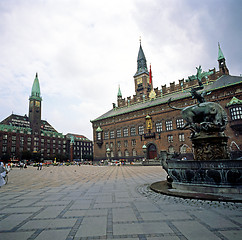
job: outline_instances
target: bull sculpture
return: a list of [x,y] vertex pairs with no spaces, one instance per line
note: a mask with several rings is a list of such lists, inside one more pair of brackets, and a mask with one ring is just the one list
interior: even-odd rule
[[171,98],[167,101],[170,108],[178,110],[181,110],[181,114],[183,118],[187,123],[179,129],[189,129],[193,132],[192,136],[196,136],[201,131],[209,133],[214,132],[223,132],[225,129],[228,122],[227,114],[226,113],[222,106],[217,103],[213,102],[206,102],[204,96],[210,94],[204,91],[200,92],[197,91],[204,89],[202,81],[203,78],[207,78],[209,75],[213,74],[213,71],[203,72],[201,66],[196,68],[197,72],[196,76],[191,76],[198,81],[198,86],[190,89],[191,97],[197,99],[198,104],[190,106],[183,108],[179,108],[171,106]]
[[186,122],[185,125],[180,128],[180,129],[184,130],[185,129],[190,129],[192,130],[194,134],[200,132],[200,131],[209,132],[222,132],[225,130],[227,122],[228,122],[227,115],[225,111],[222,107],[222,106],[217,103],[213,102],[204,102],[194,105],[183,108],[179,108],[172,106],[171,105],[171,97],[168,101],[168,104],[170,108],[178,110],[181,110],[181,114],[183,118]]

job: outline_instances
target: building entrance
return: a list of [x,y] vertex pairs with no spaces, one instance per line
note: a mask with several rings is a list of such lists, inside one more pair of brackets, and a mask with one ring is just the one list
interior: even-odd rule
[[153,159],[157,157],[157,149],[155,145],[154,144],[150,144],[148,148],[147,158],[149,159]]

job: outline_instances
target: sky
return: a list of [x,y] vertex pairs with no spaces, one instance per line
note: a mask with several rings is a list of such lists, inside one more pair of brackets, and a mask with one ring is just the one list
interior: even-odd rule
[[242,75],[242,13],[242,1],[236,0],[205,0],[201,1],[187,0],[20,0],[0,0],[0,122],[11,114],[28,115],[28,101],[36,72],[39,78],[42,100],[42,119],[47,121],[59,132],[65,134],[70,133],[81,134],[92,140],[93,136],[91,121],[113,108],[111,104],[117,102],[118,85],[120,85],[122,96],[126,98],[135,94],[133,77],[137,69],[137,61],[140,39],[148,65],[152,65],[153,86],[160,89],[162,85],[170,86],[170,83],[197,73],[195,68],[200,65],[204,71],[214,68],[218,69],[218,43],[219,41],[231,75]]

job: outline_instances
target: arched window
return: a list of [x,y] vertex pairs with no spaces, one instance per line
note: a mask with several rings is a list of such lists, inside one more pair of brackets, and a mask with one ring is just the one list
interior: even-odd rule
[[170,153],[174,153],[174,147],[173,146],[169,146],[168,149],[169,154]]
[[135,149],[132,149],[132,154],[133,156],[137,156],[137,153]]
[[118,157],[121,157],[122,155],[121,150],[118,150]]
[[180,148],[180,153],[186,153],[187,151],[187,147],[184,145],[183,144]]
[[125,157],[128,157],[129,155],[129,153],[127,149],[123,152],[125,153]]

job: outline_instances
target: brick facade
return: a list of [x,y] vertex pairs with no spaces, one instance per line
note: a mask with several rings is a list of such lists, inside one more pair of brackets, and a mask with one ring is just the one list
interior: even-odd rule
[[[113,103],[113,109],[92,121],[94,145],[94,160],[102,160],[107,159],[120,160],[125,159],[131,161],[146,158],[151,159],[158,158],[161,151],[184,153],[192,152],[192,147],[190,139],[190,131],[176,129],[184,124],[182,117],[179,110],[174,110],[169,107],[167,102],[169,98],[172,98],[172,105],[179,107],[185,107],[190,105],[197,104],[197,100],[192,98],[189,90],[193,87],[198,85],[197,80],[190,79],[190,81],[182,79],[178,84],[171,83],[169,87],[165,85],[160,89],[154,88],[155,97],[150,95],[152,91],[145,91],[142,96],[137,90],[138,86],[135,83],[135,89],[136,93],[133,98],[129,97],[126,99],[119,95],[117,101],[117,106]],[[228,75],[228,70],[225,63],[225,59],[223,59],[223,65],[219,60],[219,70],[214,69],[210,70],[212,74],[207,78],[203,78],[204,91],[207,92],[206,101],[217,102],[221,104],[225,109],[228,115],[230,121],[225,132],[229,138],[228,146],[235,143],[242,150],[241,127],[236,130],[231,128],[231,118],[230,113],[226,105],[230,102],[233,97],[240,99],[242,98],[242,77],[236,77]],[[150,124],[147,128],[147,116],[150,116]],[[242,123],[242,111],[241,113],[238,125]],[[145,154],[142,148],[144,145],[148,148]],[[133,79],[137,80],[137,72]],[[110,154],[107,154],[107,149],[110,149]],[[143,130],[142,134],[138,132]]]

